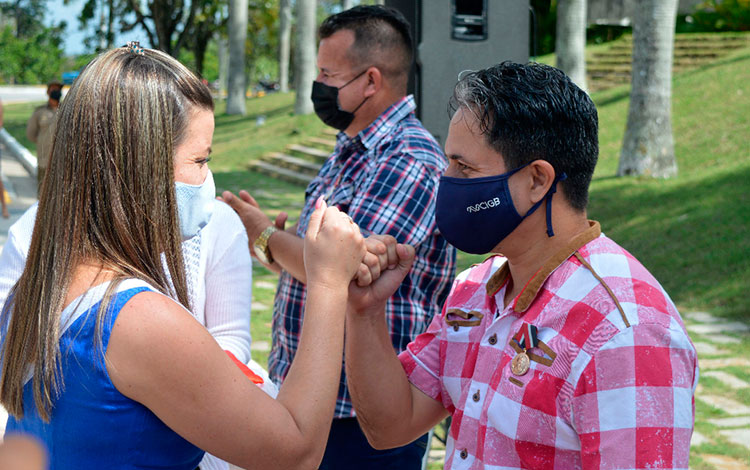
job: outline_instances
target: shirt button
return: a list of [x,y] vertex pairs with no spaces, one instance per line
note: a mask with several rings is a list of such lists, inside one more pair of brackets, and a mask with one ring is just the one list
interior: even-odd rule
[[493,345],[497,344],[497,336],[498,335],[494,334],[488,339],[488,343],[491,345]]
[[453,330],[457,332],[458,330],[459,332],[459,325],[455,324],[453,326]]
[[466,449],[462,449],[464,450],[461,450],[460,455],[461,459],[466,459],[468,457],[468,453]]
[[472,398],[474,402],[478,402],[480,399],[480,391],[478,390],[473,394]]

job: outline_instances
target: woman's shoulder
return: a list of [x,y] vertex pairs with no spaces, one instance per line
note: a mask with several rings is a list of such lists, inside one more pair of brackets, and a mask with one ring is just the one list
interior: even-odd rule
[[162,343],[166,339],[184,328],[184,322],[194,322],[192,315],[179,303],[166,295],[152,289],[140,289],[131,293],[121,306],[113,327],[113,333],[122,339],[134,349],[150,345],[151,349]]
[[246,232],[241,220],[235,211],[227,204],[218,200],[215,203],[213,212],[209,221],[203,230],[204,235],[213,238],[232,238],[238,236],[246,236]]

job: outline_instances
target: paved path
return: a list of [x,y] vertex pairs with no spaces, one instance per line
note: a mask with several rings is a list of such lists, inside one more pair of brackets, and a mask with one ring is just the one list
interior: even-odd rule
[[[696,397],[696,406],[701,408],[691,442],[691,463],[700,461],[718,470],[750,470],[750,375],[750,358],[742,356],[741,351],[747,351],[747,345],[750,341],[750,325],[717,317],[705,312],[689,312],[684,315],[689,333],[699,353],[700,379]],[[717,449],[731,448],[731,455],[719,455]]]
[[2,179],[6,190],[11,198],[11,202],[9,206],[10,218],[6,219],[0,218],[0,246],[4,245],[7,238],[7,232],[10,227],[37,199],[37,185],[36,178],[29,175],[22,165],[6,151],[0,143],[0,170],[2,173]]
[[[47,100],[46,89],[46,85],[4,85],[0,87],[0,99],[5,103],[36,102],[43,102]],[[63,89],[63,95],[64,95],[67,89]]]

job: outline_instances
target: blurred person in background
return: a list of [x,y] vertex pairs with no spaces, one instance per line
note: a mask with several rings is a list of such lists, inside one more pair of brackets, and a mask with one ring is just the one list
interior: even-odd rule
[[[0,180],[0,205],[2,209],[2,218],[9,218],[9,214],[7,206],[6,195],[4,184],[1,177]],[[0,129],[2,129],[4,124],[3,121],[3,105],[0,99]]]
[[46,92],[48,97],[47,103],[36,108],[33,112],[27,123],[26,134],[28,139],[32,142],[36,144],[37,172],[38,186],[43,180],[49,161],[54,131],[55,118],[60,102],[62,95],[63,84],[57,81],[52,81],[48,83]]

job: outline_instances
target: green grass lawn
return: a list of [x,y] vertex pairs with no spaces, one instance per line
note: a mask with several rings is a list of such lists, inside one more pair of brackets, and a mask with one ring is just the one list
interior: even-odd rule
[[[750,142],[750,49],[742,49],[706,67],[676,75],[673,84],[673,126],[679,175],[669,180],[615,177],[628,109],[628,85],[592,94],[599,110],[600,126],[600,159],[591,187],[589,216],[600,221],[605,233],[634,254],[662,283],[682,312],[701,310],[720,316],[746,321],[750,318],[745,293],[750,285]],[[321,133],[324,126],[313,116],[292,116],[293,94],[273,94],[247,101],[248,116],[225,116],[223,103],[218,103],[212,167],[218,191],[248,189],[271,217],[286,210],[294,221],[302,206],[304,189],[247,171],[247,164],[267,152],[281,150],[287,145]],[[255,268],[254,275],[252,333],[255,341],[269,342],[273,299],[276,276],[261,268]],[[24,138],[25,123],[34,105],[7,105],[6,110],[6,128],[22,143],[34,149]],[[732,444],[720,441],[700,450],[710,453],[736,456],[750,466],[750,455]],[[718,415],[716,409],[697,403],[696,429],[709,435],[713,429],[705,420]],[[726,346],[737,358],[750,356],[750,340],[746,337],[741,343]],[[484,257],[459,254],[459,269],[464,269]],[[708,377],[700,384],[730,394]],[[734,398],[750,406],[750,392],[734,394]],[[254,358],[265,365],[268,353],[254,350]],[[696,469],[711,468],[695,458]],[[738,370],[737,375],[750,381],[747,371]],[[265,122],[258,126],[258,116],[264,116]],[[443,468],[438,463],[430,468]]]
[[26,123],[36,107],[45,103],[43,102],[30,103],[10,104],[3,103],[3,127],[21,144],[34,154],[36,153],[36,146],[26,138]]

